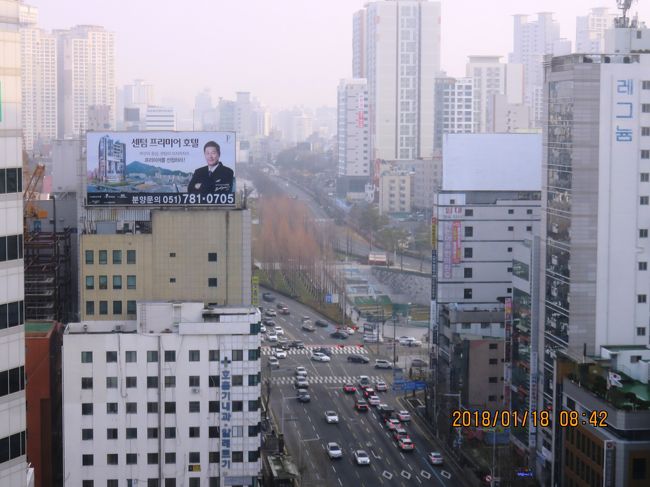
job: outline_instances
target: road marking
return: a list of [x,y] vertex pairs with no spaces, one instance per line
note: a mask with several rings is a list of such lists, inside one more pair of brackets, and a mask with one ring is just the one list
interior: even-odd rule
[[335,473],[336,473],[336,470],[333,464],[332,467],[332,468]]
[[393,475],[392,473],[385,470],[385,471],[382,472],[382,476],[387,479],[390,480],[392,479]]
[[447,472],[449,471],[442,470],[441,473],[442,476],[448,479],[451,479],[452,477],[451,473]]
[[341,486],[342,487],[343,484],[342,483],[341,479],[337,477],[338,481]]
[[413,468],[411,464],[409,462],[408,466],[412,471],[413,469]]
[[372,450],[370,450],[375,459],[379,459],[382,457],[378,455],[371,449]]
[[408,480],[412,479],[411,478],[411,474],[405,470],[402,470],[400,474],[403,477]]
[[427,471],[426,470],[422,470],[420,473],[420,475],[426,479],[430,479],[431,478],[431,474]]
[[400,452],[400,456],[401,456],[403,460],[407,460],[406,459],[402,452]]

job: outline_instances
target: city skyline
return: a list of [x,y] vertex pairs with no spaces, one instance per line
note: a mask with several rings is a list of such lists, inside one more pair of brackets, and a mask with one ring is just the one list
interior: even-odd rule
[[[335,106],[338,81],[352,76],[352,14],[368,2],[360,0],[337,0],[302,3],[249,1],[227,2],[217,7],[200,0],[189,0],[184,3],[187,12],[198,12],[186,19],[178,17],[178,12],[169,8],[152,10],[148,2],[129,3],[119,0],[112,10],[99,9],[97,1],[65,0],[56,4],[40,0],[25,3],[39,8],[39,26],[48,30],[69,28],[78,24],[96,24],[116,33],[116,85],[121,86],[135,79],[144,79],[154,84],[160,104],[191,107],[195,95],[208,86],[215,97],[233,98],[235,91],[250,91],[264,104],[274,109],[302,105],[312,108],[324,105]],[[561,36],[575,44],[575,17],[586,15],[591,8],[604,6],[615,12],[616,2],[584,0],[569,3],[556,0],[501,1],[498,5],[460,0],[455,2],[442,2],[442,68],[450,76],[463,76],[468,55],[501,55],[505,61],[512,50],[513,14],[529,14],[533,19],[538,11],[552,12],[561,26]],[[220,76],[221,67],[207,65],[206,50],[193,47],[214,40],[219,43],[216,52],[229,73],[227,77]],[[634,4],[630,13],[638,12],[640,20],[650,19],[650,4]],[[143,27],[143,20],[155,15],[156,24]],[[217,18],[230,19],[225,22],[212,29],[210,23]],[[185,86],[184,95],[178,95],[177,86]],[[212,36],[217,29],[222,34]],[[473,11],[472,18],[465,14]]]

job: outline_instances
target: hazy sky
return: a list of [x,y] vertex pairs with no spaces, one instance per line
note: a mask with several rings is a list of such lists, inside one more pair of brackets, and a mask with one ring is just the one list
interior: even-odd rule
[[[139,77],[154,84],[158,103],[182,102],[191,105],[197,92],[208,86],[214,99],[223,98],[233,99],[235,91],[249,91],[264,104],[272,108],[297,105],[315,106],[336,104],[336,88],[340,79],[351,76],[352,14],[367,2],[362,0],[113,0],[26,0],[25,3],[39,7],[40,25],[47,29],[69,27],[76,24],[99,24],[116,33],[116,66],[118,86]],[[506,56],[512,50],[512,15],[519,13],[534,15],[538,11],[555,12],[563,36],[575,43],[575,16],[586,14],[590,8],[604,5],[615,11],[616,0],[442,0],[442,67],[450,76],[463,75],[467,56],[473,54],[494,54]],[[650,1],[646,0],[632,7],[632,12],[638,11],[640,19],[650,21]]]

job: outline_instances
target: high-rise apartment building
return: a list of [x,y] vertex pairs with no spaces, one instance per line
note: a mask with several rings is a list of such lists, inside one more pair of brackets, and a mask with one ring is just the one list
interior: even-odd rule
[[509,57],[509,63],[523,64],[524,88],[524,103],[530,107],[533,127],[541,127],[543,108],[544,70],[543,66],[544,56],[548,54],[558,55],[569,54],[571,50],[571,41],[560,38],[560,24],[553,19],[553,13],[544,12],[538,14],[536,21],[529,21],[527,15],[514,15],[513,50]]
[[440,152],[442,148],[444,134],[465,133],[473,133],[476,127],[475,120],[474,83],[472,78],[457,78],[445,77],[435,79],[434,112],[434,149]]
[[54,31],[57,41],[58,91],[57,95],[58,125],[57,134],[58,138],[77,137],[88,129],[88,106],[109,106],[111,125],[114,126],[116,103],[114,34],[99,26],[80,25],[67,30]]
[[414,1],[377,1],[368,3],[365,8],[354,16],[353,60],[354,74],[368,79],[370,134],[370,156],[372,160],[379,159],[390,160],[428,158],[433,156],[433,145],[434,101],[433,80],[440,72],[440,2]]
[[365,195],[365,185],[369,180],[370,170],[367,84],[365,79],[349,79],[340,81],[338,88],[337,134],[338,156],[338,183],[339,193],[353,199],[362,199]]
[[19,2],[14,0],[0,0],[0,53],[0,86],[2,90],[0,109],[0,485],[8,487],[24,487],[33,473],[28,472],[26,458],[26,412],[24,368],[25,362],[23,234],[22,165],[21,71],[20,50]]
[[20,4],[21,68],[22,116],[23,143],[26,150],[31,151],[37,139],[51,140],[57,137],[57,60],[56,37],[37,26],[38,18],[38,8],[31,6]]
[[576,19],[576,38],[575,53],[587,53],[600,54],[605,52],[605,31],[612,28],[617,14],[609,13],[609,8],[603,7],[591,9],[590,13],[585,16],[578,16]]
[[67,324],[63,338],[63,375],[64,485],[72,487],[93,485],[218,487],[240,485],[255,485],[260,468],[261,408],[260,311],[253,307],[218,307],[198,302],[170,302],[138,302],[137,316],[113,321],[85,321]]

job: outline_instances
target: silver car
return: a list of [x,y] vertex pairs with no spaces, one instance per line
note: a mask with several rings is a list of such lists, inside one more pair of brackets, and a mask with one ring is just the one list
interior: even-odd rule
[[337,443],[333,442],[329,442],[327,445],[327,450],[328,456],[332,459],[337,458],[341,458],[343,453],[341,448]]

